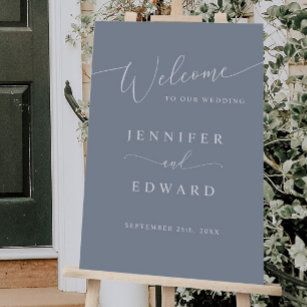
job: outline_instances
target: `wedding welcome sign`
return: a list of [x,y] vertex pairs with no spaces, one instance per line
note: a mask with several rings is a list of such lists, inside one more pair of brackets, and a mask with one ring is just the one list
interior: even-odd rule
[[261,25],[183,23],[133,23],[97,22],[95,32],[89,130],[89,141],[84,206],[80,267],[84,269],[211,280],[250,283],[263,283],[262,157],[263,54]]

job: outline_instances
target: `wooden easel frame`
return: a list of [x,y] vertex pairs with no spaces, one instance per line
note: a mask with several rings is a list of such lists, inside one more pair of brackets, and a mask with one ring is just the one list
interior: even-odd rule
[[151,285],[158,285],[162,286],[162,307],[174,307],[175,299],[175,287],[182,287],[215,291],[219,291],[232,292],[236,293],[237,307],[250,307],[250,294],[254,294],[276,296],[282,296],[282,290],[279,284],[262,285],[226,282],[218,281],[192,279],[146,275],[112,272],[88,270],[73,268],[66,268],[64,271],[64,276],[68,277],[86,279],[87,281],[87,290],[85,307],[98,307],[100,285],[101,281],[112,280]]
[[[175,287],[181,287],[218,291],[232,292],[236,293],[236,297],[237,307],[251,307],[251,302],[250,295],[254,294],[276,296],[282,296],[282,291],[281,286],[277,284],[266,285],[248,284],[216,281],[202,280],[158,276],[133,274],[110,272],[87,270],[76,268],[66,268],[64,271],[64,276],[69,277],[87,279],[87,290],[86,294],[85,307],[97,307],[99,303],[99,296],[101,281],[106,280],[112,280],[123,281],[141,284],[154,285],[162,286],[162,307],[175,307]],[[188,16],[183,14],[182,0],[172,0],[171,15],[167,15],[151,16],[151,21],[156,22],[202,22],[202,16]],[[125,15],[125,22],[137,22],[137,14],[133,12],[127,12]],[[215,15],[216,22],[221,23],[227,23],[226,14],[219,13]]]

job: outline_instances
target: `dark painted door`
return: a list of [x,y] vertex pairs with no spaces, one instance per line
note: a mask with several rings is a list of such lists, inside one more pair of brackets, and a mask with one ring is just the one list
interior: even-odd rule
[[52,239],[51,189],[50,136],[49,80],[48,11],[48,0],[0,0],[0,247],[11,246],[33,246],[51,245]]

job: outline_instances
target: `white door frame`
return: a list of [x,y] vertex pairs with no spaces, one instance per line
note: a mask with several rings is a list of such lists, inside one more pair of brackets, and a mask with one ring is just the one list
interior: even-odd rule
[[50,65],[51,120],[52,166],[52,187],[53,209],[53,248],[58,254],[59,289],[66,291],[84,291],[85,285],[83,281],[73,279],[63,278],[62,271],[65,266],[78,266],[79,262],[83,195],[84,169],[82,145],[78,140],[78,125],[79,121],[65,100],[63,92],[66,79],[70,82],[75,98],[79,100],[82,96],[81,51],[80,45],[73,47],[65,42],[65,37],[71,30],[71,23],[75,22],[74,17],[80,14],[80,5],[74,0],[49,0],[49,17]]

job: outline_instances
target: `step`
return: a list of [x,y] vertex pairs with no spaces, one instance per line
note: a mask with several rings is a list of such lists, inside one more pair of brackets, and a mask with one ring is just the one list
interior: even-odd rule
[[76,293],[65,293],[60,291],[56,288],[22,288],[18,289],[0,289],[0,307],[83,307],[85,300],[85,295]]
[[13,288],[11,289],[22,288],[44,288],[57,287],[58,272],[57,268],[58,264],[56,259],[32,259],[28,260],[0,260],[0,289],[6,289]]

